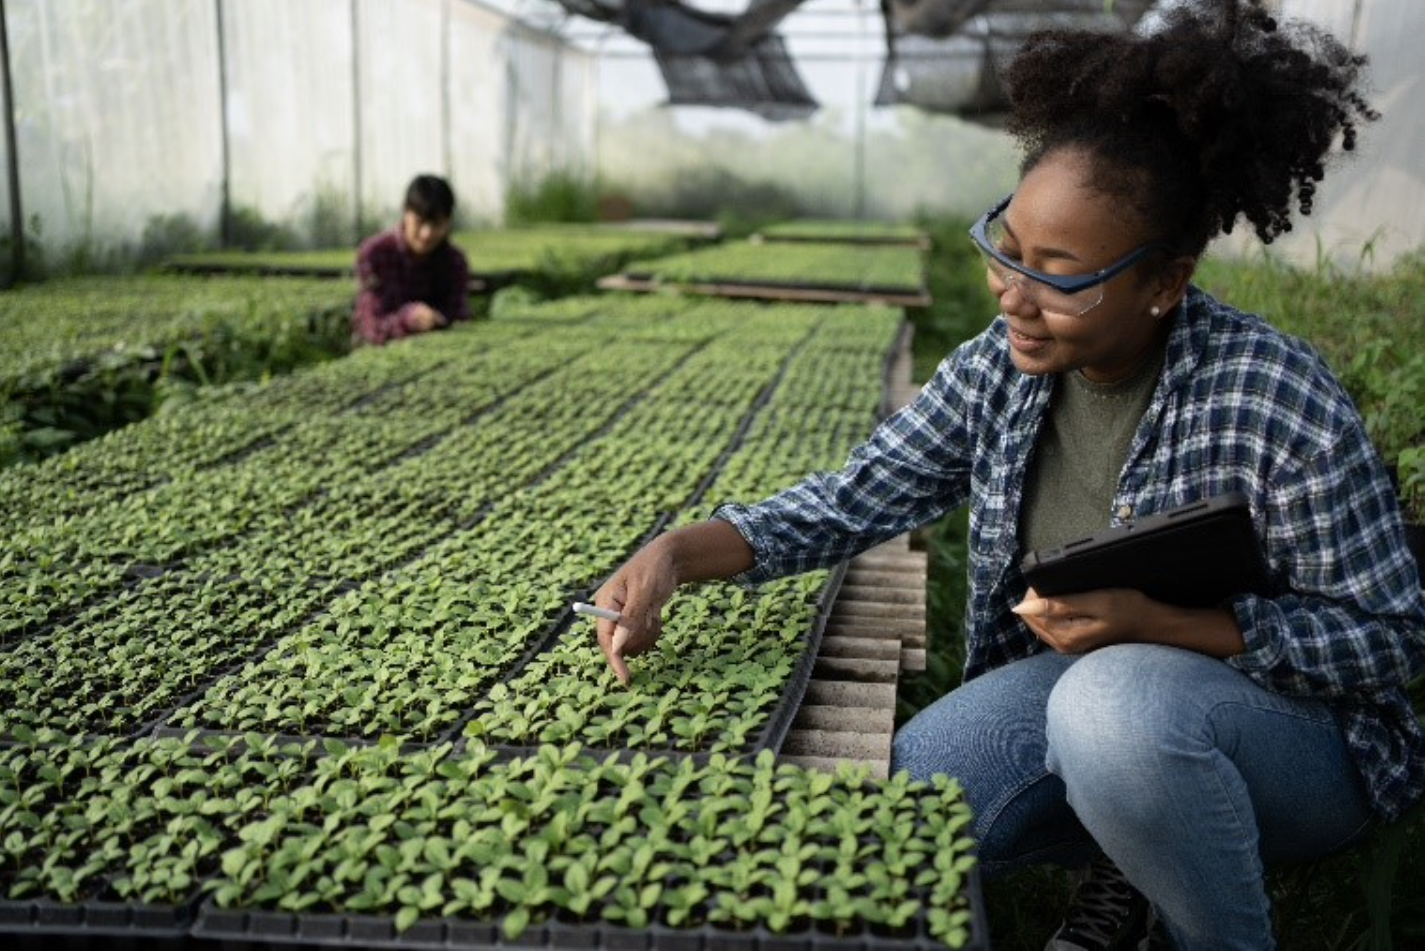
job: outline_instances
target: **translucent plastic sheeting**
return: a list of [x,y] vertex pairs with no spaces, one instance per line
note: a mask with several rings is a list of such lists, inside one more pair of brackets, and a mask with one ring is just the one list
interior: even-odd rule
[[[497,220],[503,205],[504,186],[510,169],[506,146],[508,125],[520,121],[505,118],[511,102],[506,87],[508,69],[500,51],[507,44],[507,21],[498,15],[472,4],[460,3],[451,8],[450,43],[458,53],[449,57],[448,152],[459,204],[468,220]],[[581,62],[588,60],[586,54],[578,54]],[[558,89],[545,94],[558,97]]]
[[598,106],[596,64],[593,57],[572,53],[548,36],[526,29],[514,29],[505,35],[506,95],[504,142],[509,181],[526,181],[552,170],[591,172]]
[[[304,88],[269,74],[270,105],[322,126],[321,135],[305,136],[300,128],[283,138],[301,153],[306,173],[287,176],[285,203],[271,204],[244,187],[233,190],[269,217],[291,220],[343,198],[366,231],[395,218],[406,181],[419,171],[448,175],[455,189],[462,216],[470,224],[499,220],[506,185],[524,177],[535,178],[553,167],[583,169],[591,160],[595,103],[575,91],[593,86],[593,58],[483,6],[463,0],[312,0],[298,5],[282,0],[226,0],[224,14],[257,38],[284,32],[301,37],[306,49],[285,50],[272,64],[311,63],[297,68],[312,81]],[[251,164],[264,166],[259,180],[280,189],[284,149],[255,141]]]
[[1033,29],[1061,26],[1094,28],[1094,21],[1113,21],[1120,28],[1133,25],[1156,0],[1114,0],[1108,4],[1103,0],[887,0],[888,18],[899,33],[945,38],[965,29],[976,17],[985,16],[1034,20]]
[[218,234],[225,187],[232,207],[284,225],[311,243],[350,242],[394,219],[407,181],[420,171],[446,175],[453,183],[465,223],[498,222],[507,185],[558,168],[585,172],[591,167],[597,106],[594,57],[473,0],[107,0],[8,0],[4,5],[14,85],[23,217],[38,222],[38,245],[48,253],[88,242],[95,250],[137,245],[160,216],[183,216],[208,234]]
[[21,209],[33,242],[48,252],[73,244],[100,246],[116,241],[138,243],[151,216],[183,214],[205,228],[215,225],[221,205],[222,172],[215,5],[177,0],[10,0],[5,4],[22,190]]
[[249,207],[268,220],[289,221],[312,228],[324,210],[335,215],[337,232],[349,240],[356,220],[352,208],[355,194],[352,7],[347,3],[315,2],[292,3],[284,0],[245,0],[222,3],[227,78],[226,113],[230,162],[230,186],[233,205]]
[[1356,151],[1329,170],[1318,191],[1312,214],[1278,245],[1306,266],[1312,266],[1324,250],[1339,261],[1379,269],[1388,268],[1399,256],[1425,248],[1425,112],[1420,101],[1425,81],[1425,62],[1420,53],[1421,38],[1425,35],[1425,5],[1416,0],[1282,0],[1281,12],[1285,17],[1310,19],[1351,45],[1352,51],[1368,55],[1372,90],[1367,97],[1382,115],[1378,121],[1363,126]]
[[[358,54],[361,60],[359,78],[362,212],[368,217],[379,208],[392,217],[399,208],[405,179],[418,172],[438,173],[445,167],[443,115],[446,83],[442,0],[364,0],[356,6]],[[453,186],[462,187],[458,176],[450,171]]]
[[1018,46],[1017,42],[1003,39],[956,34],[943,39],[914,35],[898,36],[884,64],[875,102],[876,106],[911,105],[930,111],[958,114],[967,118],[985,118],[993,122],[1003,115],[1008,100],[998,78],[998,63],[1006,60]]
[[876,98],[877,106],[904,104],[993,123],[1000,120],[1009,105],[998,75],[1031,33],[1050,28],[1084,29],[1114,32],[1132,29],[1150,5],[1150,0],[1119,0],[1109,11],[1100,0],[889,0],[887,54]]

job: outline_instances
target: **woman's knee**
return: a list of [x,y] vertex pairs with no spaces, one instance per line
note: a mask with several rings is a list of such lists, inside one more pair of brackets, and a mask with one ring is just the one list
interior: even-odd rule
[[1044,748],[1044,705],[1054,684],[1071,660],[1044,654],[1019,661],[969,681],[920,712],[897,732],[892,746],[892,769],[908,769],[914,777],[923,779],[942,772],[960,779],[966,785],[1016,785],[1043,772]]
[[959,780],[975,815],[975,833],[982,845],[982,857],[1000,854],[1014,860],[1048,842],[1056,846],[1063,840],[1075,838],[1053,827],[1068,823],[1081,839],[1083,833],[1063,802],[1062,784],[1045,772],[1044,705],[1054,682],[1073,659],[1055,655],[1042,655],[1019,661],[970,681],[922,711],[898,731],[892,745],[892,770],[906,770],[915,778],[924,780],[940,773]]
[[896,731],[892,739],[890,767],[892,774],[907,770],[914,780],[929,781],[934,774],[947,771],[943,768],[943,751],[939,749],[933,728],[918,715]]
[[891,772],[906,770],[916,779],[927,781],[936,774],[948,775],[971,787],[980,788],[987,784],[986,770],[1003,767],[1007,758],[996,753],[994,748],[1010,743],[1015,732],[1013,726],[1007,734],[995,736],[981,710],[952,694],[918,714],[898,730],[892,740]]
[[978,843],[982,870],[990,876],[1047,861],[1076,865],[1089,858],[1091,842],[1064,799],[1062,782],[1045,771],[1041,730],[1025,730],[1023,724],[1001,722],[997,729],[991,716],[946,716],[966,712],[952,709],[917,717],[903,727],[893,740],[892,771],[907,769],[913,778],[925,780],[940,772],[960,781],[973,814],[972,833]]
[[1046,708],[1047,767],[1071,786],[1085,778],[1154,768],[1173,748],[1180,748],[1184,733],[1194,729],[1183,691],[1192,689],[1171,669],[1176,651],[1151,645],[1116,645],[1090,653],[1063,674],[1050,696]]

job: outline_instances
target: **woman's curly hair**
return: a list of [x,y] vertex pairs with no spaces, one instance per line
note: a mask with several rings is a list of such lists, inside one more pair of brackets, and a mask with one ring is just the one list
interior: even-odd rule
[[1094,164],[1093,187],[1129,202],[1175,253],[1197,256],[1218,233],[1230,233],[1239,215],[1247,219],[1265,243],[1290,229],[1294,201],[1308,215],[1327,157],[1338,133],[1344,150],[1354,149],[1358,123],[1379,117],[1362,96],[1366,62],[1328,34],[1306,23],[1279,23],[1254,0],[1193,0],[1167,10],[1158,29],[1143,35],[1054,30],[1036,34],[1025,43],[1004,77],[1012,108],[1008,128],[1025,150],[1024,172],[1049,153],[1068,146],[1085,150]]

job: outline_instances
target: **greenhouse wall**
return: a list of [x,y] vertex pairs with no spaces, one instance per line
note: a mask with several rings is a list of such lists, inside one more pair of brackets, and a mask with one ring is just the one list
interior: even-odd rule
[[225,113],[227,123],[231,200],[273,221],[312,220],[323,207],[336,218],[337,227],[349,230],[355,222],[353,145],[354,139],[352,14],[348,5],[339,3],[288,3],[283,0],[247,0],[222,6],[227,78]]
[[[31,242],[51,259],[139,247],[159,230],[190,230],[216,237],[222,225],[224,193],[237,214],[281,226],[302,243],[348,242],[396,215],[406,181],[419,172],[445,173],[456,187],[462,220],[471,225],[501,219],[505,188],[516,175],[535,175],[552,166],[583,169],[591,164],[594,104],[574,91],[592,84],[591,56],[472,0],[126,0],[10,0],[3,6],[8,30],[23,219]],[[7,231],[15,216],[8,192],[2,199]]]
[[[453,179],[464,224],[498,222],[508,186],[536,181],[551,170],[598,174],[607,185],[671,209],[685,203],[684,191],[702,189],[713,200],[738,198],[737,181],[746,203],[767,207],[767,193],[791,195],[808,214],[902,218],[922,210],[973,214],[1013,185],[1017,156],[1003,135],[952,118],[869,106],[880,54],[870,20],[828,18],[826,29],[855,30],[839,57],[793,34],[788,40],[822,109],[810,122],[770,124],[738,110],[663,109],[664,87],[642,43],[603,35],[585,48],[514,20],[481,0],[39,0],[6,1],[18,160],[0,149],[4,170],[19,162],[20,212],[0,188],[4,234],[18,217],[27,230],[30,256],[56,267],[102,263],[108,253],[218,238],[225,198],[237,215],[227,231],[254,220],[282,226],[281,242],[334,246],[391,221],[410,175],[435,170]],[[1414,99],[1423,70],[1411,42],[1425,31],[1425,5],[1411,0],[1275,0],[1283,14],[1315,20],[1370,57],[1380,121],[1363,130],[1359,152],[1326,177],[1313,214],[1280,247],[1307,262],[1321,254],[1381,266],[1425,243],[1425,134]]]
[[949,116],[931,114],[909,107],[879,107],[857,103],[851,84],[837,84],[830,68],[807,68],[804,73],[822,108],[808,121],[775,123],[736,110],[701,108],[666,109],[654,101],[615,111],[608,104],[631,88],[663,92],[660,78],[635,59],[603,61],[601,82],[606,99],[598,146],[600,178],[611,188],[632,198],[640,212],[694,210],[710,215],[717,210],[786,212],[780,201],[794,202],[797,214],[814,217],[904,220],[922,211],[973,217],[1013,188],[1019,162],[1015,149],[1005,134]]
[[1371,101],[1382,116],[1362,130],[1357,151],[1328,170],[1311,216],[1281,246],[1294,257],[1309,264],[1322,254],[1344,263],[1360,262],[1369,268],[1385,268],[1400,255],[1425,247],[1425,122],[1419,100],[1425,80],[1425,64],[1420,55],[1420,40],[1425,34],[1425,5],[1416,0],[1280,0],[1279,7],[1285,16],[1313,20],[1370,59]]
[[[97,243],[109,238],[137,241],[149,216],[184,215],[209,228],[217,221],[222,189],[222,144],[214,5],[168,0],[113,4],[95,0],[11,0],[5,3],[22,196],[21,209],[28,233],[47,246]],[[7,225],[15,213],[7,194]]]
[[508,101],[503,112],[508,125],[504,131],[507,180],[538,179],[554,170],[583,173],[592,169],[597,104],[592,92],[596,82],[596,68],[591,56],[571,54],[546,36],[525,28],[510,33],[504,87]]

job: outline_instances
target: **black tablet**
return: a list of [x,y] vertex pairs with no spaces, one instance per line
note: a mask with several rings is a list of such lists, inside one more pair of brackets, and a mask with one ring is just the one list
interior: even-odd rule
[[1034,551],[1022,559],[1021,567],[1028,584],[1044,596],[1115,587],[1138,589],[1158,601],[1189,607],[1215,606],[1235,594],[1267,592],[1269,574],[1251,518],[1247,498],[1239,493],[1231,493],[1157,513],[1056,547]]

